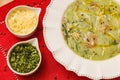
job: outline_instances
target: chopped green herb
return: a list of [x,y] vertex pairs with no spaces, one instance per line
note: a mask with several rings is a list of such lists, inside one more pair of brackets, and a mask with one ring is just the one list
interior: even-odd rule
[[37,50],[35,46],[33,46],[29,43],[21,43],[23,44],[19,44],[14,47],[10,54],[10,56],[9,61],[12,68],[16,71],[22,73],[26,73],[31,71],[36,68],[40,60],[40,58]]

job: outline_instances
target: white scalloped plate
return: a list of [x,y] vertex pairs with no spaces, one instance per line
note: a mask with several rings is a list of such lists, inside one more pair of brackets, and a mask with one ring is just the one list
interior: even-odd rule
[[[120,76],[120,55],[117,56],[111,59],[110,59],[103,61],[95,61],[87,60],[83,58],[80,57],[71,51],[66,44],[63,38],[61,30],[61,23],[62,17],[66,9],[74,0],[55,0],[51,2],[47,9],[47,11],[45,17],[43,21],[44,27],[44,38],[47,46],[52,53],[55,59],[61,64],[68,70],[75,72],[78,76],[84,76],[88,77],[92,79],[100,79],[104,78],[105,79],[109,79],[114,78]],[[119,1],[120,1],[120,0],[116,0]]]

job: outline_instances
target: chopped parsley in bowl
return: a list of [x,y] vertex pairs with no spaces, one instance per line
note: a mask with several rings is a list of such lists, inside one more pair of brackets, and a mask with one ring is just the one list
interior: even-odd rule
[[14,45],[13,46],[9,51],[8,53],[7,60],[8,65],[11,70],[15,73],[21,75],[29,75],[35,72],[39,67],[41,60],[41,56],[37,46],[35,46],[28,42],[24,42],[22,43],[18,43]]

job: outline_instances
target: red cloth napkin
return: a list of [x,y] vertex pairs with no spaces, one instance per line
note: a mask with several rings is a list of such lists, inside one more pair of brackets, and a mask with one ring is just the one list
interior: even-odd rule
[[[61,65],[57,62],[56,62],[51,53],[46,46],[44,41],[43,34],[43,27],[44,27],[42,23],[42,21],[46,11],[46,8],[50,2],[50,0],[14,0],[14,1],[2,7],[0,7],[0,80],[89,80],[89,78],[84,77],[80,77],[75,74],[74,72],[68,71],[64,68],[65,67]],[[6,56],[9,49],[13,44],[20,41],[27,40],[32,38],[36,37],[37,37],[39,41],[39,47],[41,51],[42,57],[42,62],[39,69],[33,74],[29,76],[20,76],[13,73],[8,67],[6,61]],[[7,30],[4,20],[5,20],[5,17],[8,11],[12,8],[18,5],[25,5],[29,6],[40,7],[42,10],[41,15],[40,13],[38,28],[36,32],[32,37],[25,39],[21,39],[14,36]],[[116,78],[116,79],[120,79],[120,78]]]

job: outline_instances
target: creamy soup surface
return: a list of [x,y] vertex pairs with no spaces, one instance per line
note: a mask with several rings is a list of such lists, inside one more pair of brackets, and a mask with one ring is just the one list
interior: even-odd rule
[[72,51],[76,54],[86,59],[93,60],[104,60],[109,59],[119,54],[120,52],[120,4],[113,0],[77,0],[71,4],[66,10],[63,16],[62,23],[62,33],[67,44]]

